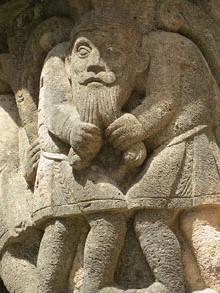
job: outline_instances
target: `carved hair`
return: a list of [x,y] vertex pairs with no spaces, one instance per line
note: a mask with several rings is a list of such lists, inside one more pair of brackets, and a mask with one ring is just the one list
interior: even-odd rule
[[113,32],[117,31],[123,34],[125,34],[128,39],[130,39],[131,43],[137,46],[141,46],[142,42],[142,36],[140,31],[138,27],[135,23],[135,20],[127,13],[122,11],[116,10],[110,7],[99,10],[92,10],[87,13],[77,22],[73,28],[71,35],[71,47],[73,47],[74,42],[79,32],[88,31],[100,30],[110,32],[108,31],[113,31]]

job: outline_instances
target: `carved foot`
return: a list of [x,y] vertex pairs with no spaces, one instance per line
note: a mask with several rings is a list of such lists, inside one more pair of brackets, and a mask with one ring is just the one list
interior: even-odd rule
[[158,282],[156,282],[154,283],[150,286],[147,288],[137,290],[136,293],[170,293],[170,291],[162,284]]

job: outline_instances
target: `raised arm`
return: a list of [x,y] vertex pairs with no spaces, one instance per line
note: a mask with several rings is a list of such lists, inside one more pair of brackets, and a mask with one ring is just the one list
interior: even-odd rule
[[42,119],[49,132],[63,141],[70,144],[70,140],[71,132],[76,125],[79,124],[80,120],[75,106],[73,102],[71,87],[65,67],[64,59],[65,59],[67,52],[68,43],[62,43],[55,47],[48,55],[45,63],[43,69],[41,76],[41,81],[39,109],[39,115]]
[[185,54],[184,49],[184,44],[178,43],[178,39],[183,37],[174,34],[158,32],[150,35],[147,40],[146,45],[150,53],[151,58],[149,70],[147,78],[146,96],[141,105],[140,105],[131,112],[138,120],[141,123],[144,130],[144,135],[143,139],[146,139],[150,136],[158,132],[162,128],[166,127],[173,117],[179,106],[181,101],[181,82],[182,84],[181,76],[182,66],[185,66],[180,60],[184,59],[183,55]]
[[125,150],[130,146],[145,140],[152,135],[156,133],[170,122],[180,103],[181,97],[181,62],[177,59],[180,57],[181,51],[178,43],[180,36],[175,39],[176,34],[172,34],[161,32],[157,32],[147,36],[144,46],[150,55],[150,63],[146,73],[146,80],[143,86],[146,90],[145,97],[142,103],[129,113],[126,113],[113,122],[108,128],[106,132],[109,140],[115,148],[121,151]]

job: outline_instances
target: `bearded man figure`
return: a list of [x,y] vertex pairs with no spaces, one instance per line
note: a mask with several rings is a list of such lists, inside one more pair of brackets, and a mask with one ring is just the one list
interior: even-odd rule
[[[146,157],[146,149],[142,141],[143,131],[141,123],[130,113],[123,114],[123,109],[131,97],[136,86],[137,79],[141,80],[148,64],[148,53],[145,57],[141,50],[142,38],[133,21],[127,14],[109,9],[105,11],[92,11],[85,15],[73,28],[70,44],[64,43],[57,46],[49,52],[42,71],[39,101],[39,135],[41,146],[41,157],[39,163],[33,202],[33,219],[38,225],[42,225],[44,232],[38,256],[38,265],[41,287],[44,292],[64,292],[68,274],[70,269],[69,262],[74,255],[82,219],[86,219],[91,228],[87,237],[84,254],[84,271],[83,292],[90,293],[98,292],[103,288],[114,285],[114,274],[120,252],[123,244],[126,231],[126,214],[127,210],[124,193],[128,187],[129,177],[135,176],[139,167],[144,161]],[[132,137],[128,143],[121,139],[118,143],[118,148],[112,146],[112,139],[109,126],[116,120],[122,119],[123,125],[132,125]],[[130,108],[134,107],[131,102]]]

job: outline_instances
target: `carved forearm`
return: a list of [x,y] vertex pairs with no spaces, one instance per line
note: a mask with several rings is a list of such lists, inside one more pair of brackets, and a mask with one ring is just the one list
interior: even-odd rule
[[[172,96],[168,98],[164,98],[164,94],[159,93],[152,96],[150,96],[146,98],[142,104],[135,109],[132,113],[139,121],[141,123],[145,133],[144,139],[146,139],[150,136],[156,133],[162,128],[166,127],[166,126],[170,121],[172,118],[178,107],[178,104],[176,96]],[[156,99],[157,100],[155,103],[151,101]]]
[[58,105],[52,108],[51,111],[49,118],[48,116],[46,120],[46,125],[49,131],[54,135],[63,141],[69,144],[70,144],[71,139],[70,138],[74,127],[78,124],[80,119],[75,107],[68,105]]

